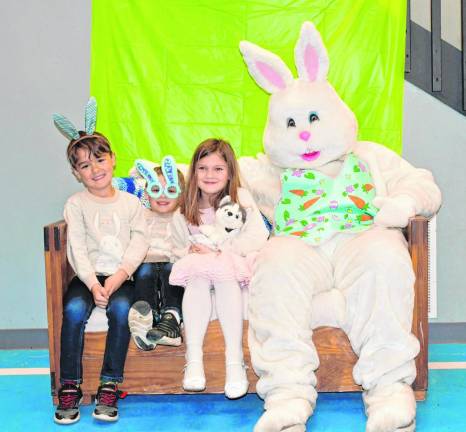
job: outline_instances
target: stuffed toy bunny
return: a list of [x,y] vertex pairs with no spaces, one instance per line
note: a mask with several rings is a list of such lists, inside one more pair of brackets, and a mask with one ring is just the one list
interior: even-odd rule
[[251,76],[262,89],[271,94],[267,122],[264,133],[265,154],[239,160],[244,183],[252,192],[262,212],[275,222],[273,236],[258,257],[250,286],[249,317],[249,344],[253,366],[259,377],[257,392],[265,401],[265,411],[255,426],[255,432],[274,431],[305,431],[307,420],[314,410],[317,396],[315,371],[320,364],[312,338],[312,329],[322,325],[338,326],[345,331],[358,358],[353,371],[354,381],[362,386],[367,418],[366,432],[415,431],[416,403],[411,385],[416,375],[414,359],[419,351],[419,342],[411,333],[414,276],[406,242],[399,228],[406,227],[409,218],[417,214],[429,217],[439,210],[441,196],[430,172],[415,168],[392,151],[376,143],[357,141],[357,122],[355,116],[327,81],[329,59],[319,33],[311,23],[305,22],[295,49],[295,60],[299,78],[294,80],[291,72],[279,57],[249,42],[240,42],[240,49]]
[[204,244],[216,250],[220,249],[222,244],[228,239],[233,237],[239,233],[246,220],[247,212],[244,208],[237,203],[231,201],[229,194],[228,196],[223,197],[215,214],[215,225],[210,225],[206,224],[199,227],[201,233],[192,235],[190,236],[190,240],[194,243],[199,243]]

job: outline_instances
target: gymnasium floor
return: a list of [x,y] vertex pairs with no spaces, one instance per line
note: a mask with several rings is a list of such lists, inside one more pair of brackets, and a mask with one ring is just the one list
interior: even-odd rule
[[[143,396],[129,396],[120,402],[120,420],[115,424],[99,423],[91,418],[92,406],[82,406],[81,419],[78,423],[68,426],[56,426],[52,419],[54,409],[51,402],[48,369],[48,350],[0,350],[0,430],[5,432],[66,431],[107,431],[111,432],[156,431],[168,432],[179,431],[246,431],[250,432],[262,411],[262,401],[253,393],[237,401],[230,401],[219,395]],[[417,432],[466,431],[466,344],[436,344],[429,347],[429,388],[427,401],[418,403]],[[314,432],[364,432],[365,419],[361,395],[357,393],[339,394],[319,394],[316,411],[308,424],[308,430]]]

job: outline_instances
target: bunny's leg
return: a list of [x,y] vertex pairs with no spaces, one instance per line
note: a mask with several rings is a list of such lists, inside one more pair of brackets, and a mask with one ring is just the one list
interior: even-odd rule
[[265,401],[265,412],[255,426],[254,432],[295,430],[305,430],[305,425],[314,408],[317,396],[315,371],[319,364],[318,356],[312,340],[312,298],[316,292],[330,289],[332,282],[332,273],[330,263],[314,249],[308,246],[301,240],[292,238],[276,237],[271,239],[263,250],[259,253],[250,287],[249,310],[249,344],[253,368],[260,377],[257,386],[257,392]]
[[406,242],[400,231],[374,227],[339,246],[333,256],[336,287],[342,291],[346,300],[346,320],[343,327],[359,359],[353,370],[354,380],[365,389],[363,397],[368,418],[366,432],[389,432],[414,430],[416,407],[414,394],[410,385],[414,381],[416,374],[414,359],[419,351],[419,342],[411,332],[414,297],[414,276]]

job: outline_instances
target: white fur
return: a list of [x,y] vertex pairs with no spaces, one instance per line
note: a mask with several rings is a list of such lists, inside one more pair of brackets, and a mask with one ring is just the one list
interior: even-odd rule
[[194,242],[199,242],[217,249],[227,240],[239,234],[241,228],[244,224],[243,214],[239,205],[239,204],[232,202],[230,196],[226,195],[219,203],[219,207],[216,211],[214,225],[200,225],[199,229],[206,238],[204,240],[201,236],[197,235],[192,236],[191,240]]
[[272,432],[291,431],[295,432],[300,431],[305,431],[305,423],[313,411],[313,407],[307,400],[301,399],[290,399],[268,407],[265,412],[254,427],[254,432]]
[[339,326],[345,330],[359,359],[353,372],[356,382],[368,390],[365,395],[368,417],[367,432],[414,431],[416,406],[411,388],[400,381],[413,382],[415,375],[414,359],[420,343],[411,335],[413,272],[405,241],[400,232],[385,227],[405,227],[409,217],[418,214],[429,216],[438,210],[441,200],[440,192],[428,171],[414,168],[395,153],[378,144],[357,141],[357,122],[354,114],[326,80],[329,66],[329,57],[318,32],[311,23],[304,23],[295,50],[295,57],[299,78],[293,80],[291,72],[279,57],[249,42],[241,42],[240,49],[252,77],[260,87],[270,94],[269,111],[263,139],[266,155],[239,160],[244,184],[250,189],[262,212],[273,221],[275,208],[280,198],[280,174],[287,168],[313,169],[333,178],[338,175],[347,154],[351,152],[367,163],[374,181],[377,197],[375,202],[380,208],[374,227],[360,235],[340,235],[318,248],[312,248],[297,239],[280,237],[273,238],[258,256],[250,289],[249,318],[249,343],[253,367],[260,377],[256,387],[259,395],[264,398],[266,411],[256,424],[255,432],[305,430],[305,423],[315,403],[316,369],[319,363],[317,353],[311,339],[311,329],[321,325]]
[[368,417],[366,432],[389,432],[414,430],[415,426],[416,402],[412,388],[409,385],[401,383],[395,383],[391,385],[379,386],[364,392],[363,397],[366,414]]

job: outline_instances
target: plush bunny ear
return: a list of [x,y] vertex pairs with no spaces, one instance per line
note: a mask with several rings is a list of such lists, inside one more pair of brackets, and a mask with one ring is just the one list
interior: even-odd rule
[[219,203],[219,207],[221,207],[230,203],[231,203],[231,197],[228,195],[227,195],[221,199]]
[[91,97],[88,102],[85,109],[85,128],[86,134],[91,135],[95,132],[96,121],[97,107],[96,99],[93,97]]
[[55,125],[58,129],[67,139],[72,140],[77,140],[80,136],[75,126],[64,116],[60,114],[53,114],[52,117]]
[[311,22],[304,22],[301,28],[300,36],[295,48],[295,61],[299,77],[308,81],[321,81],[326,80],[329,66],[329,60],[327,51],[322,41],[320,34]]
[[240,50],[247,65],[250,74],[259,86],[267,92],[272,93],[285,89],[294,80],[291,72],[282,60],[276,55],[256,45],[246,41],[240,41]]

